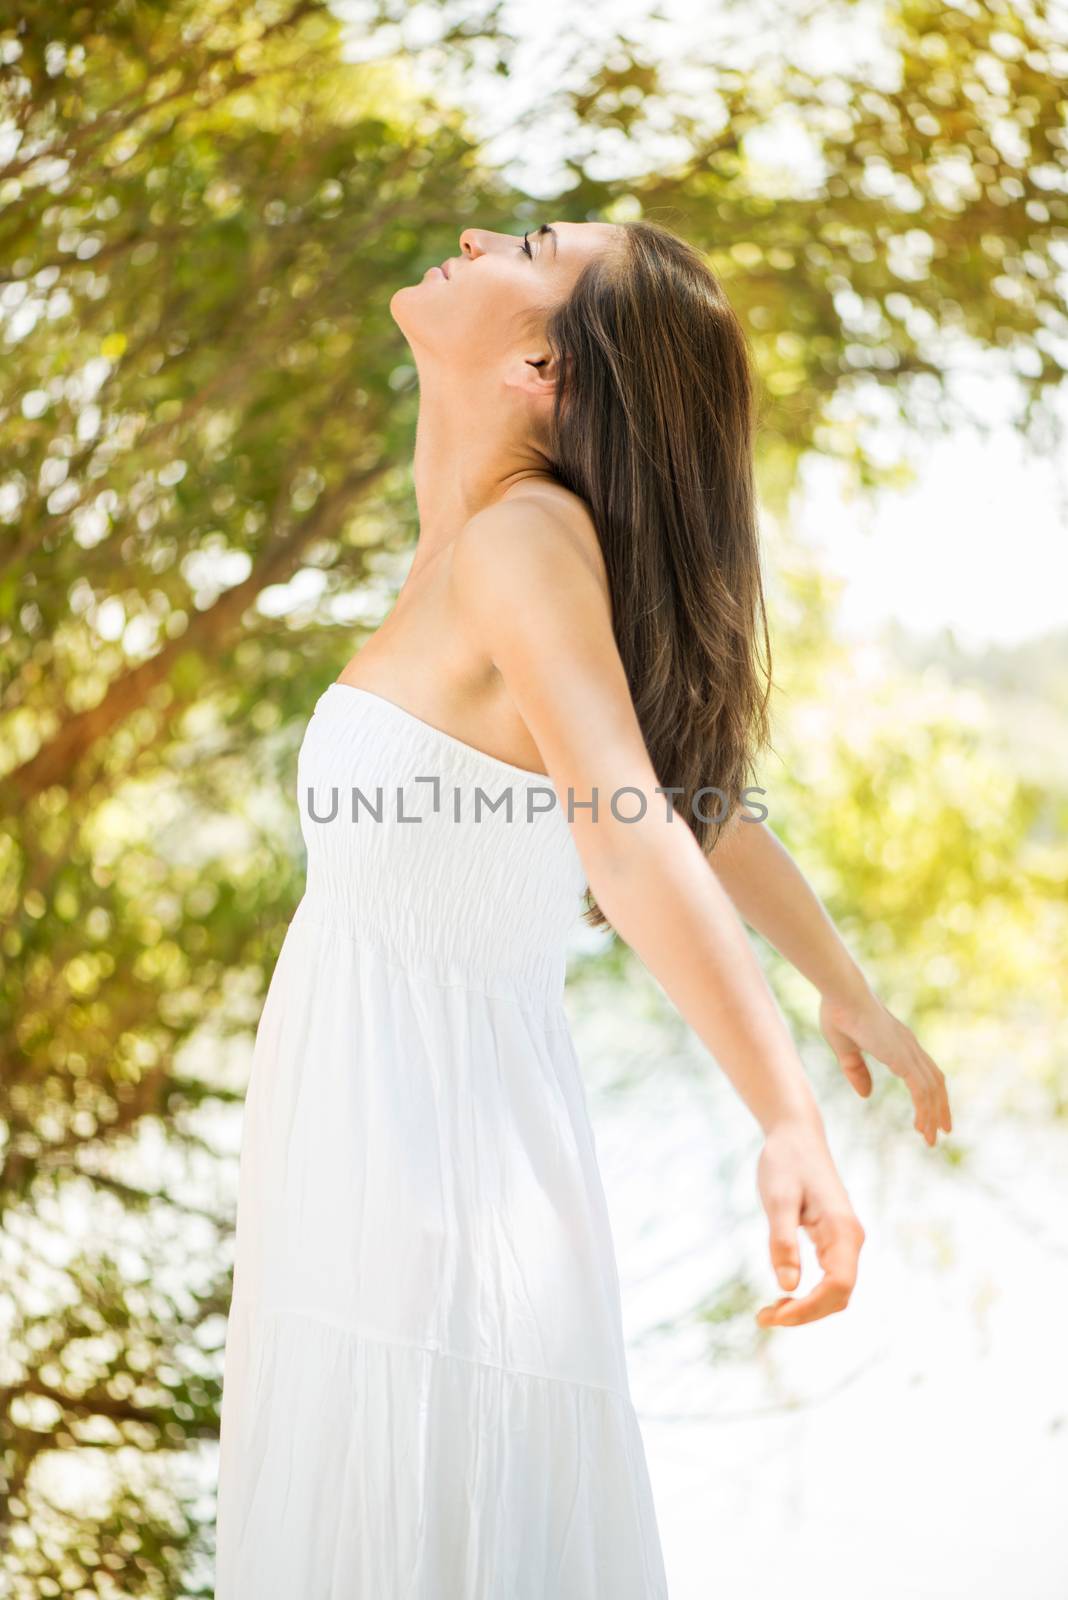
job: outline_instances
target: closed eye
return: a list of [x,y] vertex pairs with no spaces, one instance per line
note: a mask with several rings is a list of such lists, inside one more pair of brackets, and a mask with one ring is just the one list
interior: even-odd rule
[[[537,236],[550,236],[553,241],[555,255],[558,246],[558,241],[556,231],[549,223],[542,223],[536,231]],[[524,232],[522,244],[517,248],[533,260],[535,258],[530,246],[528,234]]]

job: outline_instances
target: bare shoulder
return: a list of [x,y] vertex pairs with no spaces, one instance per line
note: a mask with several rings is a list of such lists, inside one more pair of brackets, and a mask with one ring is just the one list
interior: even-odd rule
[[460,604],[498,603],[509,608],[520,601],[537,605],[540,590],[557,592],[576,585],[585,590],[597,589],[607,603],[609,588],[601,548],[589,508],[581,498],[560,485],[540,481],[519,484],[502,499],[471,517],[455,541],[451,564],[452,585]]
[[610,593],[596,530],[585,502],[548,482],[516,485],[502,500],[470,519],[454,542],[450,579],[453,588],[454,618],[474,658],[491,668],[560,793],[641,783],[651,788],[656,784],[615,637]]

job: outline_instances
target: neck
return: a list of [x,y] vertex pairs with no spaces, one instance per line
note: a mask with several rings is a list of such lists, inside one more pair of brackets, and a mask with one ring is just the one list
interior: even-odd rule
[[549,476],[545,461],[508,415],[489,415],[478,408],[458,404],[455,383],[421,375],[419,406],[413,464],[414,483],[420,531],[408,578],[424,567],[454,539],[472,516],[502,498],[514,484],[529,478]]

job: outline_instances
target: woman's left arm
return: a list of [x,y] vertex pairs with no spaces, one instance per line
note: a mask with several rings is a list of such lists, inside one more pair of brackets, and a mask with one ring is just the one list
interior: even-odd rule
[[710,862],[740,916],[816,987],[820,995],[820,1026],[850,1083],[861,1097],[869,1096],[873,1082],[863,1052],[868,1052],[906,1082],[914,1104],[916,1129],[934,1146],[939,1128],[948,1134],[952,1126],[945,1076],[908,1028],[882,1004],[847,949],[827,911],[790,854],[767,824],[736,817],[709,855]]

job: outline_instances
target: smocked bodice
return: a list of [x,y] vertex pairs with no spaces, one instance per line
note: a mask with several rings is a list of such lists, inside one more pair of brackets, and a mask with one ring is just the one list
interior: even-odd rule
[[585,874],[565,815],[550,780],[474,748],[370,691],[334,682],[318,700],[303,741],[298,762],[298,801],[308,860],[307,890],[299,914],[329,923],[397,965],[437,981],[504,995],[554,997],[563,991],[566,936],[582,908]]

